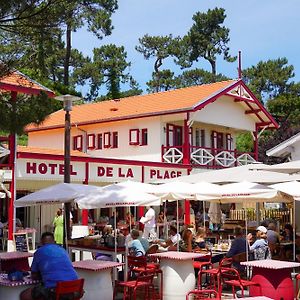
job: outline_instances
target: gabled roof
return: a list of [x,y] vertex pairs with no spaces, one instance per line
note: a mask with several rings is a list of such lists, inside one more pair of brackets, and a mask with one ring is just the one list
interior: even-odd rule
[[296,134],[284,141],[272,148],[266,151],[267,156],[283,157],[289,155],[292,151],[293,153],[293,148],[292,148],[294,144],[300,142],[300,132]]
[[53,97],[54,96],[54,92],[44,86],[33,80],[24,74],[18,71],[13,71],[13,72],[1,78],[0,79],[0,90],[7,91],[11,91],[18,92],[26,94],[38,94],[43,91],[43,92],[47,93],[49,97]]
[[[178,89],[169,91],[130,97],[114,100],[74,106],[71,115],[72,124],[83,125],[99,123],[122,120],[159,115],[172,114],[176,113],[197,111],[215,100],[219,97],[225,94],[240,102],[247,101],[252,102],[244,108],[254,113],[257,118],[257,123],[267,124],[271,127],[276,127],[277,125],[270,114],[264,108],[250,91],[246,92],[247,88],[241,80],[230,80],[220,82]],[[38,126],[32,124],[26,127],[27,132],[33,131],[60,128],[64,127],[64,111],[60,110],[50,115],[43,123]],[[237,87],[241,87],[237,93],[233,92]],[[244,94],[240,94],[243,88]]]

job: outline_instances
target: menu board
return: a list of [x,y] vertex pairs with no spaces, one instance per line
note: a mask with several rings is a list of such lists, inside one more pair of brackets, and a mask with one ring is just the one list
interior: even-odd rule
[[26,233],[14,233],[14,237],[15,249],[17,251],[24,252],[28,252],[29,250],[28,234]]

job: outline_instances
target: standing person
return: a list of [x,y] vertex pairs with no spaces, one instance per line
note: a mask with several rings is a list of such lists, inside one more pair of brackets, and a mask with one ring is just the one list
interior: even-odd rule
[[150,206],[146,208],[148,209],[144,217],[141,218],[140,222],[144,224],[145,225],[144,227],[143,238],[149,239],[149,238],[153,240],[154,239],[156,238],[156,234],[155,229],[156,225],[155,216],[155,210],[151,207],[153,206]]
[[54,237],[56,244],[63,245],[63,235],[64,221],[62,211],[62,209],[58,209],[55,217],[53,223],[54,228],[55,226],[54,233]]
[[55,244],[53,232],[44,232],[41,237],[41,242],[42,246],[36,250],[33,257],[33,261],[31,267],[31,277],[34,279],[41,279],[43,285],[40,285],[27,289],[21,293],[20,298],[22,300],[30,300],[53,299],[51,298],[55,293],[57,282],[74,280],[78,279],[78,275],[74,269],[67,253],[65,249]]
[[[250,250],[254,255],[254,260],[258,260],[271,259],[271,252],[268,245],[267,236],[267,228],[263,226],[259,226],[256,230],[256,236],[257,238],[255,242],[250,246]],[[252,239],[252,235],[250,232],[247,237],[249,243]]]

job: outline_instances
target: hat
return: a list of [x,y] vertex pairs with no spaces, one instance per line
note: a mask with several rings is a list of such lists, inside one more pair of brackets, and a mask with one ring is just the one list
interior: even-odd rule
[[256,231],[260,231],[264,233],[267,233],[267,228],[264,226],[261,226],[257,227]]

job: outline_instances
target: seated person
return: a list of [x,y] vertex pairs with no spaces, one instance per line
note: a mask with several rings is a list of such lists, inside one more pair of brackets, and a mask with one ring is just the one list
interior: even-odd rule
[[179,233],[177,233],[177,228],[175,226],[171,225],[169,231],[169,237],[165,242],[158,240],[155,242],[161,247],[167,249],[170,247],[175,246],[181,239],[181,237]]
[[195,242],[196,242],[199,249],[203,249],[206,250],[207,248],[207,246],[205,240],[206,235],[206,231],[204,227],[199,227],[196,234],[195,238]]
[[41,242],[42,246],[36,250],[33,257],[33,261],[31,267],[31,275],[33,279],[41,279],[43,285],[40,285],[27,289],[20,294],[20,299],[23,300],[46,299],[52,294],[52,296],[55,292],[55,289],[57,282],[62,281],[77,280],[78,276],[72,265],[72,263],[67,253],[64,248],[56,244],[55,245],[54,237],[53,233],[49,232],[44,232],[41,238]]
[[129,250],[129,254],[132,256],[141,256],[145,255],[146,252],[139,238],[140,237],[140,233],[138,230],[134,229],[133,229],[130,234],[132,239],[131,242],[130,240],[128,246]]
[[191,230],[187,228],[188,229],[183,230],[182,234],[182,238],[179,242],[179,250],[183,252],[191,252],[194,250],[199,249],[199,248],[193,236],[193,234]]
[[[239,254],[246,253],[247,249],[248,243],[244,235],[244,234],[243,230],[241,226],[236,226],[234,229],[233,234],[235,237],[236,238],[232,241],[231,246],[229,250],[226,255],[226,257],[230,258],[236,256],[234,257],[238,257]],[[236,269],[240,270],[244,270],[244,268],[240,266],[240,261],[236,261],[239,259],[233,261],[233,265]],[[248,247],[248,251],[250,250]]]
[[268,225],[267,232],[267,239],[270,245],[271,244],[275,244],[279,243],[280,236],[279,235],[276,231],[276,225],[272,222],[271,221]]
[[[267,236],[267,228],[263,226],[259,226],[256,230],[256,239],[254,243],[250,246],[250,252],[253,253],[254,260],[258,260],[271,259],[271,252],[268,245]],[[249,243],[252,239],[252,235],[250,232],[247,237]]]
[[[96,252],[98,253],[93,254],[94,259],[99,260],[109,261],[113,261],[112,255],[106,254],[100,252]],[[112,234],[112,229],[111,225],[105,225],[102,232],[102,238],[104,242],[105,245],[108,237],[108,236]]]
[[125,219],[125,223],[129,226],[134,226],[135,224],[135,220],[133,214],[132,214],[129,212],[127,212]]

